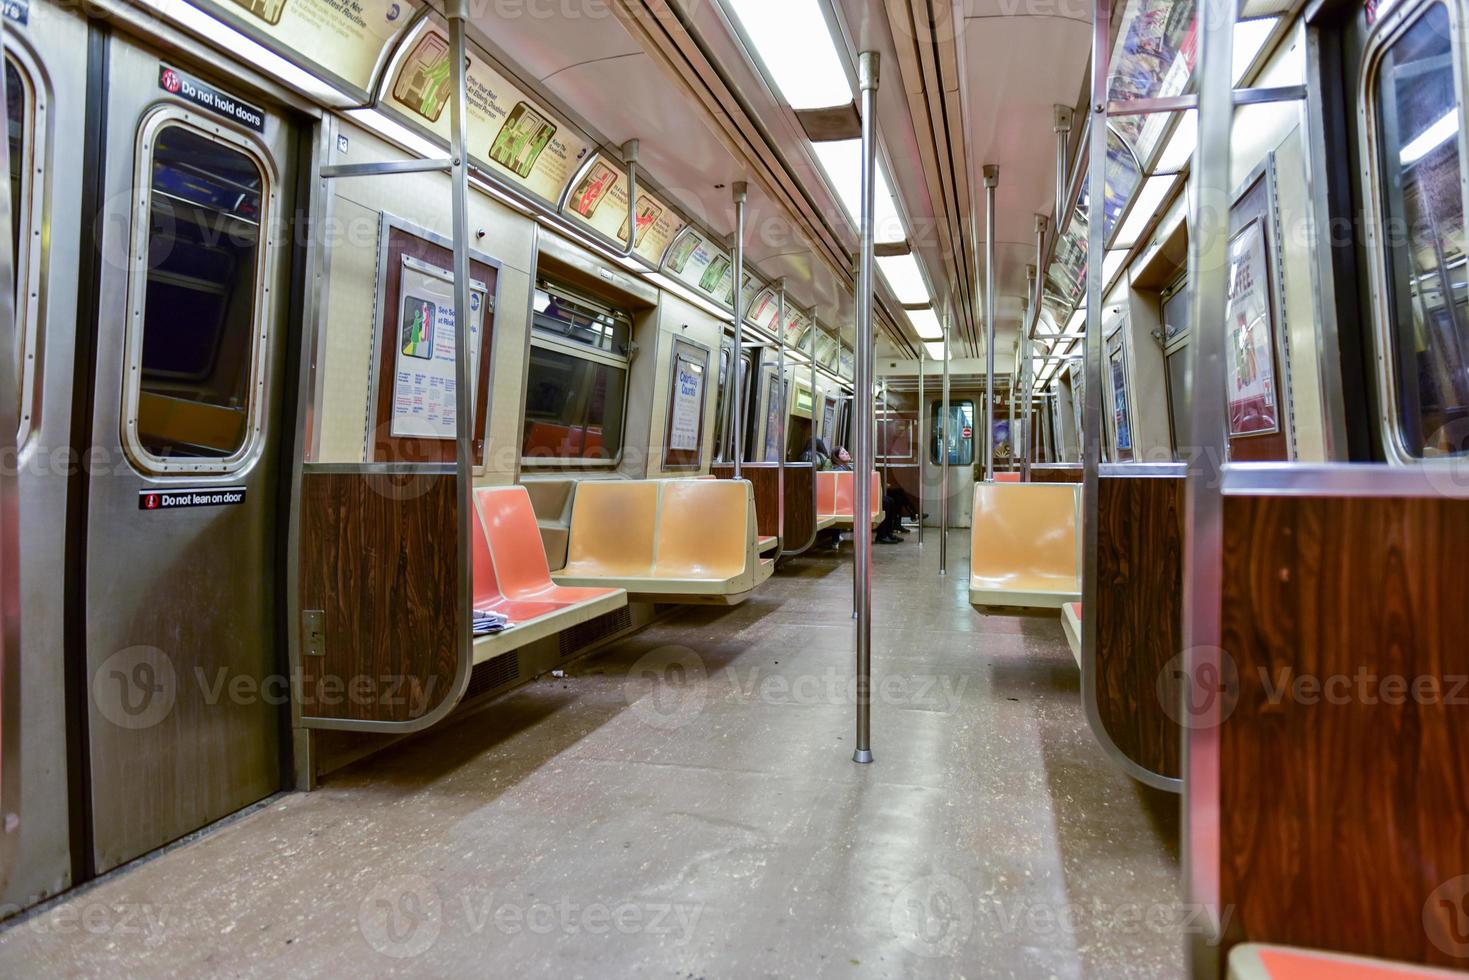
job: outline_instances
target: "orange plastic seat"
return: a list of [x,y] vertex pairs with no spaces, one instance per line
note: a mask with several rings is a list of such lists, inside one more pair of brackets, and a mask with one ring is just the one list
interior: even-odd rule
[[1014,483],[979,483],[975,484],[971,522],[971,562],[970,601],[977,606],[1009,606],[1057,608],[1079,600],[1081,588],[1077,530],[1080,487],[1068,484]]
[[[849,529],[855,525],[855,506],[854,473],[850,471],[824,471],[818,474],[818,529],[835,526]],[[882,521],[882,489],[879,474],[874,471],[871,476],[871,524],[876,525]]]
[[1234,946],[1228,957],[1228,980],[1415,980],[1419,978],[1463,978],[1465,974],[1445,969],[1335,953],[1261,944],[1247,943]]
[[1062,607],[1062,620],[1063,628],[1074,658],[1080,667],[1081,649],[1081,638],[1082,606],[1081,602],[1070,602]]
[[816,476],[816,495],[817,531],[824,530],[834,525],[837,521],[835,503],[837,479],[838,473],[833,471],[817,471]]
[[558,585],[551,578],[529,494],[523,486],[479,487],[475,491],[477,518],[473,523],[473,591],[475,608],[497,612],[506,616],[513,625],[503,631],[475,639],[476,664],[622,607],[628,602],[625,590],[607,587],[577,588]]
[[773,562],[759,558],[753,491],[748,481],[671,479],[639,481],[582,481],[573,498],[567,565],[554,579],[565,586],[619,586],[637,600],[732,604],[741,601],[772,573]]
[[1016,472],[1000,472],[994,474],[993,482],[1010,483],[1017,483],[1021,482],[1021,474]]

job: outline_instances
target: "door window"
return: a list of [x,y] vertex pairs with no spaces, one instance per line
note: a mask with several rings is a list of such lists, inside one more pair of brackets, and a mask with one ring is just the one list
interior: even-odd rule
[[1464,123],[1455,80],[1454,35],[1447,6],[1432,2],[1380,50],[1371,79],[1372,147],[1378,172],[1385,310],[1378,308],[1378,338],[1387,362],[1389,440],[1399,455],[1419,457],[1469,453],[1469,292],[1465,286],[1466,252],[1463,160],[1459,154]]
[[268,243],[263,232],[269,190],[262,161],[244,144],[206,133],[176,119],[156,117],[143,131],[143,156],[149,167],[148,191],[138,218],[133,306],[124,442],[140,467],[155,472],[229,470],[247,457],[260,432],[264,379],[260,357],[267,306],[265,281]]

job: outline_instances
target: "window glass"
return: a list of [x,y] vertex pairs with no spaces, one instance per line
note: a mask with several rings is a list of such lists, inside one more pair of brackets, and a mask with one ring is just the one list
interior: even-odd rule
[[27,153],[30,147],[30,108],[24,83],[17,67],[11,58],[5,57],[5,63],[10,189],[12,212],[12,267],[16,332],[16,345],[13,356],[18,381],[17,392],[20,427],[23,432],[26,428],[25,411],[25,397],[28,381],[24,368],[24,359],[28,340],[21,278],[24,265],[20,257],[21,232],[30,211],[25,194],[27,183],[24,178],[29,167]]
[[1192,446],[1191,438],[1189,349],[1186,345],[1177,349],[1167,356],[1167,380],[1174,449],[1176,454],[1180,454]]
[[543,335],[588,346],[593,349],[619,357],[627,358],[631,327],[631,318],[619,311],[601,308],[587,301],[569,297],[559,290],[542,284],[535,293],[533,325],[535,330]]
[[265,179],[257,162],[245,151],[178,124],[165,124],[154,134],[151,161],[151,186],[136,431],[143,450],[158,458],[227,458],[242,449],[249,432],[257,314],[256,303],[262,256],[260,229]]
[[8,56],[5,60],[5,85],[6,89],[10,185],[12,208],[12,256],[18,256],[21,226],[22,222],[16,219],[25,211],[19,204],[25,199],[23,195],[23,176],[26,169],[26,152],[29,139],[29,111],[24,84],[15,64]]
[[[974,445],[973,434],[975,417],[974,404],[971,400],[950,401],[947,446],[950,465],[968,466],[974,463]],[[930,459],[935,466],[943,462],[940,455],[941,424],[943,416],[942,402],[933,402],[932,407],[932,427],[930,441]]]
[[1396,425],[1406,452],[1418,457],[1469,452],[1469,311],[1466,307],[1465,226],[1459,140],[1462,122],[1456,98],[1449,17],[1442,4],[1429,6],[1382,55],[1375,81],[1378,164],[1381,170],[1387,287],[1389,346],[1396,393]]
[[626,368],[575,355],[563,350],[535,345],[531,346],[522,452],[527,459],[613,460],[622,448],[622,429],[627,377]]
[[1165,343],[1171,342],[1187,333],[1190,325],[1190,293],[1186,281],[1179,283],[1169,295],[1164,298],[1162,310]]

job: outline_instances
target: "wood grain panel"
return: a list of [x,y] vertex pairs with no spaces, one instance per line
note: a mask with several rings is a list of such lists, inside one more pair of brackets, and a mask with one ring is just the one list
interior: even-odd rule
[[324,612],[325,656],[301,656],[302,713],[307,716],[399,722],[427,714],[451,693],[457,667],[457,546],[455,483],[453,474],[394,475],[307,471],[302,480],[300,559],[301,609]]
[[1182,650],[1181,604],[1184,479],[1168,477],[1100,477],[1099,482],[1098,554],[1095,608],[1084,609],[1084,615],[1097,615],[1096,694],[1098,714],[1117,748],[1145,769],[1175,778],[1181,774],[1181,729],[1165,710],[1165,699],[1178,693],[1167,665]]
[[1064,483],[1081,483],[1083,479],[1083,471],[1081,466],[1052,466],[1038,467],[1033,465],[1031,471],[1031,482]]
[[794,553],[806,550],[814,541],[816,518],[814,477],[815,469],[809,464],[787,464],[785,468],[785,540],[782,547],[786,553]]
[[[773,536],[779,533],[778,469],[775,463],[741,463],[741,477],[751,483],[755,502],[758,533],[762,536]],[[711,465],[711,474],[723,479],[733,479],[733,465],[720,463]]]
[[[799,551],[807,548],[814,534],[816,518],[812,469],[809,464],[789,464],[785,465],[785,527],[783,550]],[[742,463],[741,474],[753,484],[759,533],[763,536],[777,534],[776,509],[779,505],[777,494],[779,471],[776,463]],[[733,478],[733,465],[728,463],[711,464],[711,474],[720,478]]]
[[1464,595],[1464,561],[1469,552],[1469,501],[1436,499],[1240,498],[1225,498],[1222,646],[1231,655],[1239,677],[1239,698],[1220,731],[1221,902],[1235,910],[1229,939],[1277,942],[1464,968],[1469,947],[1469,882],[1458,878],[1469,873],[1469,695],[1469,607]]

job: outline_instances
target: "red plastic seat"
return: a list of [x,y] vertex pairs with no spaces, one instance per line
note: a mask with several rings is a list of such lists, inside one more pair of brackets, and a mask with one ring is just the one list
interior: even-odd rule
[[1002,483],[1017,483],[1021,482],[1021,474],[1016,472],[1000,472],[994,474],[993,482]]
[[1246,943],[1233,947],[1228,958],[1230,980],[1409,980],[1428,977],[1442,978],[1461,977],[1465,974],[1439,968],[1329,952],[1261,944]]
[[551,579],[537,522],[528,494],[523,486],[481,487],[475,491],[478,519],[473,522],[473,592],[475,609],[501,613],[514,625],[506,631],[475,639],[476,663],[627,605],[626,591],[618,588],[569,587],[555,584]]

